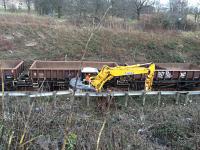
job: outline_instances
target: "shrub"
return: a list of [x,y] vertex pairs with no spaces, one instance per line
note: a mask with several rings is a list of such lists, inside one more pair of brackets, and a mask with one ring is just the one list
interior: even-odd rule
[[156,45],[155,42],[151,41],[152,42],[147,43],[147,48],[150,49],[156,49]]
[[167,19],[168,18],[164,19],[162,23],[162,27],[165,29],[169,29],[170,28],[170,24],[171,24],[169,20]]
[[8,7],[8,11],[12,12],[16,12],[17,10],[17,9],[16,5],[12,4],[9,6]]
[[171,17],[165,14],[158,14],[154,15],[144,16],[140,22],[139,21],[138,26],[142,27],[144,31],[145,30],[156,30],[167,29],[178,30],[191,31],[195,31],[197,28],[197,24],[191,20],[184,19],[180,20],[177,19],[171,16]]
[[176,48],[178,44],[175,42],[169,42],[165,44],[164,43],[164,47],[170,49],[176,49]]
[[153,30],[162,29],[162,21],[164,17],[164,15],[162,14],[158,14],[160,15],[150,15],[145,17],[145,15],[139,23],[139,26],[143,26],[143,29],[146,30]]
[[185,26],[185,30],[190,31],[195,31],[197,28],[197,24],[191,20],[187,20]]

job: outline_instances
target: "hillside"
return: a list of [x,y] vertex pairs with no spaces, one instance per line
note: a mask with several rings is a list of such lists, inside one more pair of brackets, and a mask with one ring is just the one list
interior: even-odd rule
[[[84,26],[75,26],[65,20],[58,20],[46,17],[29,16],[21,14],[22,15],[15,15],[5,14],[0,16],[0,58],[17,59],[22,59],[30,61],[35,59],[48,60],[63,60],[67,54],[67,60],[78,60],[80,59],[87,41],[91,32],[91,28]],[[186,32],[164,31],[155,32],[147,31],[145,32],[136,30],[129,32],[125,30],[119,30],[108,28],[101,28],[94,36],[89,44],[88,50],[85,59],[88,60],[104,60],[124,62],[145,62],[149,61],[158,62],[187,62],[200,63],[199,59],[200,53],[199,49],[200,45],[200,32]]]

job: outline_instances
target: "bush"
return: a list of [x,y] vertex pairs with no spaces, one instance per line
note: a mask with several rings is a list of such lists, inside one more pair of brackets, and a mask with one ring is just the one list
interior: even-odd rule
[[165,44],[164,43],[164,47],[168,49],[176,49],[178,44],[177,42],[169,42]]
[[179,20],[171,16],[171,17],[165,14],[157,14],[155,15],[143,16],[142,20],[138,23],[138,26],[142,27],[144,31],[145,30],[158,30],[167,29],[178,30],[191,31],[195,31],[197,27],[197,24],[191,20],[187,20],[185,19]]
[[17,9],[16,5],[12,4],[9,6],[8,7],[8,11],[12,12],[16,12],[17,10]]
[[191,144],[190,146],[188,142],[186,142],[187,137],[188,138],[189,138],[187,133],[189,129],[181,125],[177,124],[170,123],[167,123],[163,124],[158,125],[160,126],[154,127],[153,127],[151,131],[152,131],[152,135],[151,140],[160,144],[160,145],[164,145],[168,147],[174,148],[189,149],[191,148]]
[[158,14],[160,15],[156,15],[144,16],[140,22],[139,23],[140,26],[143,26],[143,29],[146,30],[153,30],[162,29],[162,21],[164,17],[164,15],[162,14]]
[[168,19],[164,19],[162,23],[162,27],[165,29],[169,29],[170,27],[170,21]]
[[197,27],[197,24],[191,20],[183,20],[185,19],[181,20],[176,20],[175,22],[170,20],[170,18],[166,18],[166,20],[164,20],[162,25],[164,29],[169,29],[169,28],[177,30],[191,31],[195,31]]
[[185,30],[190,31],[195,31],[197,28],[197,24],[191,20],[187,20],[185,26]]
[[156,49],[156,44],[152,41],[148,43],[147,44],[147,48],[152,50],[155,49]]

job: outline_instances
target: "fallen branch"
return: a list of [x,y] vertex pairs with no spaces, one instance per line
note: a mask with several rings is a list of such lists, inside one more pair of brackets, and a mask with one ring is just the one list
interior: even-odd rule
[[105,125],[107,121],[106,120],[108,119],[105,118],[102,126],[98,136],[97,143],[96,150],[99,150],[99,145],[102,133],[104,129]]

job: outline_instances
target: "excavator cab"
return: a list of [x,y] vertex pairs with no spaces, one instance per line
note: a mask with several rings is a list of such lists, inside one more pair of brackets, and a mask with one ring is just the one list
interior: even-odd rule
[[81,69],[80,77],[76,78],[72,78],[70,82],[70,87],[72,87],[74,89],[84,91],[95,91],[95,89],[91,84],[91,77],[96,76],[97,76],[97,75],[99,72],[97,68],[87,67],[85,67]]

